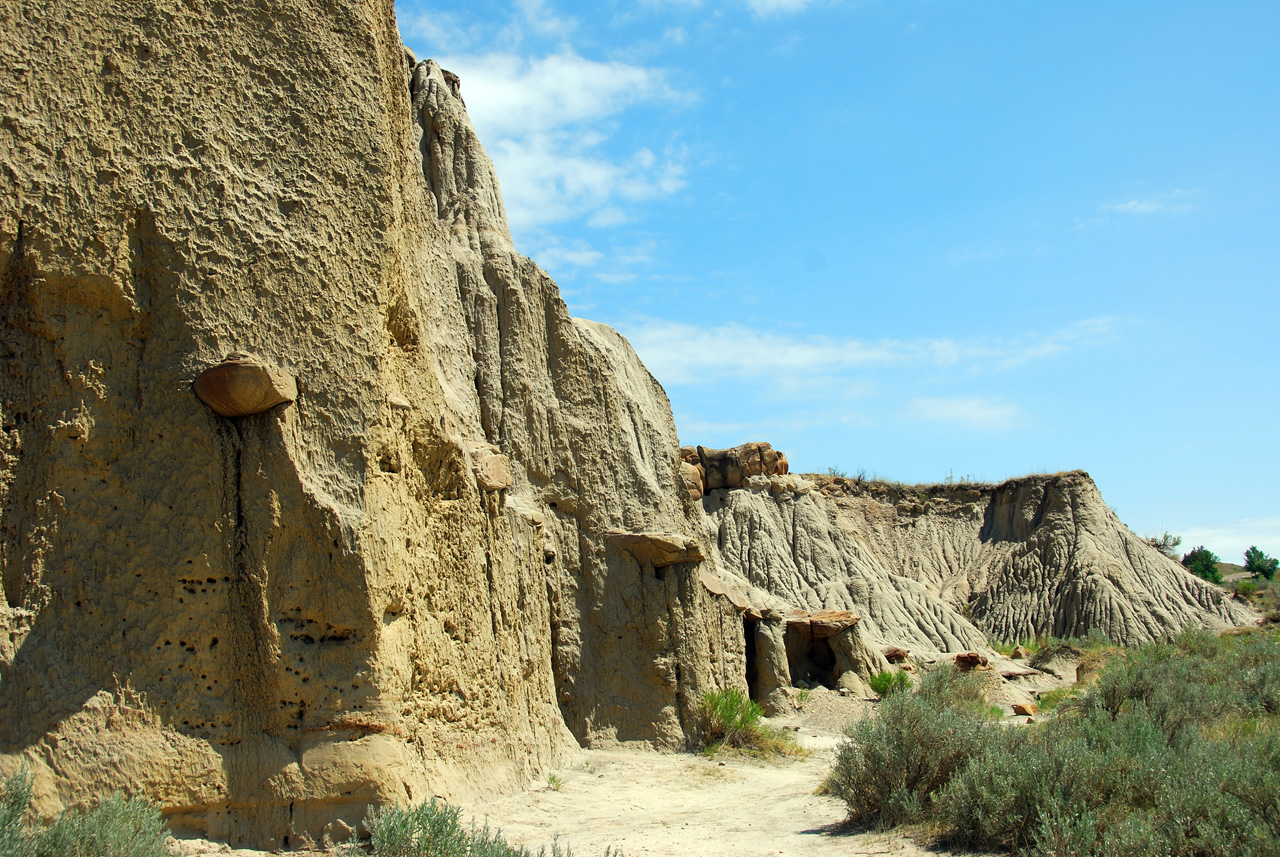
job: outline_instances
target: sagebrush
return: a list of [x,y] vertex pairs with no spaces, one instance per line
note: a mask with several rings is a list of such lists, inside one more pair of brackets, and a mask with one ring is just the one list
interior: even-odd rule
[[43,825],[27,821],[33,779],[28,771],[22,770],[0,783],[0,857],[170,857],[166,842],[168,836],[159,809],[144,800],[113,794],[88,809],[63,811],[51,824]]
[[1171,643],[1150,644],[1110,661],[1076,701],[1032,728],[998,728],[984,721],[968,687],[957,690],[954,676],[927,674],[919,692],[886,697],[873,717],[850,726],[826,786],[845,801],[854,820],[872,828],[924,822],[956,845],[1026,854],[1218,857],[1280,854],[1280,636],[1256,632],[1219,637],[1192,630]]
[[[372,810],[363,823],[370,834],[370,845],[374,857],[572,857],[572,850],[553,842],[550,849],[543,847],[536,852],[507,843],[499,831],[483,826],[462,824],[460,809],[434,799],[430,802],[411,808],[389,807]],[[348,845],[341,853],[346,857],[366,854],[364,850],[355,845]],[[610,848],[604,852],[604,857],[622,857]]]

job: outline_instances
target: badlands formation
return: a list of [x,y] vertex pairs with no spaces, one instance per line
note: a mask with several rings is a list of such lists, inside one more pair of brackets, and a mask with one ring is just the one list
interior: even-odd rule
[[579,746],[637,745],[682,750],[699,738],[698,700],[706,690],[738,686],[778,709],[794,685],[817,682],[861,692],[867,675],[892,660],[931,661],[986,649],[987,639],[1099,631],[1133,644],[1194,624],[1218,629],[1257,619],[1126,530],[1083,472],[1030,477],[995,486],[904,487],[789,474],[785,458],[761,443],[728,450],[680,449],[667,397],[619,333],[569,315],[553,281],[512,246],[496,175],[468,120],[457,77],[405,55],[390,1],[283,3],[272,0],[15,0],[0,7],[0,277],[0,573],[0,775],[28,765],[46,815],[117,788],[159,802],[175,832],[283,850],[348,836],[371,805],[517,788]]

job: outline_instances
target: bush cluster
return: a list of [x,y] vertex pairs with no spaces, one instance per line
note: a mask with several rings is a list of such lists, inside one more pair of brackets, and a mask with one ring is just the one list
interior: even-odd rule
[[[462,823],[460,809],[434,799],[429,803],[410,808],[389,807],[370,811],[363,824],[371,834],[370,843],[374,857],[572,857],[572,850],[553,842],[550,850],[543,848],[536,853],[522,846],[512,846],[506,842],[499,831]],[[366,852],[356,845],[348,845],[341,853],[346,857],[364,856]],[[603,857],[622,857],[608,848]]]
[[828,790],[845,801],[854,820],[872,828],[927,821],[955,844],[984,849],[1008,849],[1018,854],[1097,855],[1259,855],[1280,853],[1280,642],[1275,635],[1256,633],[1218,638],[1204,632],[1186,632],[1172,644],[1152,644],[1109,662],[1088,692],[1033,728],[1000,728],[984,723],[968,692],[956,693],[952,676],[928,674],[918,694],[894,694],[882,701],[875,716],[850,726],[827,784]]
[[1203,546],[1198,546],[1182,557],[1182,565],[1194,574],[1210,582],[1217,584],[1222,584],[1222,576],[1216,565],[1221,561],[1217,555]]
[[0,783],[0,854],[4,857],[170,857],[166,842],[168,835],[158,809],[144,800],[126,799],[116,793],[87,810],[68,810],[47,826],[25,823],[31,797],[32,777],[27,771],[21,771]]

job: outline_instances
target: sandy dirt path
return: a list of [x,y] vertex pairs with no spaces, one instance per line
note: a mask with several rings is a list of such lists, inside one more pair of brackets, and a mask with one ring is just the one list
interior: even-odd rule
[[508,841],[537,848],[557,838],[579,857],[597,857],[610,846],[630,857],[684,857],[731,854],[735,857],[763,857],[767,855],[902,855],[906,857],[936,855],[899,834],[850,834],[843,828],[844,808],[840,801],[814,793],[829,770],[839,736],[838,725],[865,704],[832,696],[803,716],[778,722],[794,730],[797,740],[810,752],[807,759],[764,762],[735,754],[710,759],[690,754],[662,754],[628,749],[584,750],[572,765],[556,773],[560,780],[559,790],[538,783],[526,792],[464,807],[479,819],[501,829]]
[[[598,857],[611,847],[629,857],[699,857],[703,855],[730,855],[734,857],[898,855],[902,857],[935,857],[942,852],[927,849],[900,834],[852,834],[844,828],[845,811],[840,801],[814,793],[830,768],[843,723],[869,712],[873,704],[817,690],[799,715],[773,722],[790,730],[809,754],[807,758],[766,762],[735,754],[709,758],[694,754],[660,753],[634,749],[582,750],[570,765],[558,771],[559,789],[539,781],[520,793],[462,806],[464,815],[501,830],[507,841],[537,849],[558,840],[578,857]],[[183,842],[176,850],[185,857],[261,857],[261,852],[234,850],[207,842]]]

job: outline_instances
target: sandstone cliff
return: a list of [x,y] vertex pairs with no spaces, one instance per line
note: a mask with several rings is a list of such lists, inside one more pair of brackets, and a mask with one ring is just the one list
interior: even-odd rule
[[864,630],[881,643],[929,653],[982,648],[988,635],[1010,642],[1044,636],[1082,636],[1094,630],[1125,646],[1165,638],[1186,626],[1225,628],[1256,621],[1257,616],[1223,590],[1201,580],[1133,534],[1107,506],[1087,473],[1074,472],[1012,480],[999,485],[911,486],[808,475],[800,491],[763,479],[748,490],[712,490],[703,502],[708,533],[720,566],[755,589],[763,602],[771,597],[810,610],[848,610],[863,616]]
[[[6,189],[0,209],[4,374],[0,381],[0,550],[5,596],[0,612],[0,769],[32,765],[43,811],[119,788],[160,801],[174,827],[254,846],[287,847],[347,833],[370,804],[517,786],[578,742],[626,739],[682,748],[699,693],[726,682],[744,683],[742,624],[732,605],[699,586],[693,549],[671,564],[635,557],[652,532],[695,544],[686,502],[677,491],[676,435],[665,395],[616,332],[570,318],[551,280],[512,248],[495,175],[469,124],[455,85],[435,65],[406,58],[389,3],[22,2],[0,10],[3,119],[0,146]],[[289,388],[266,412],[226,418],[196,397],[192,381],[232,352],[244,352]]]

